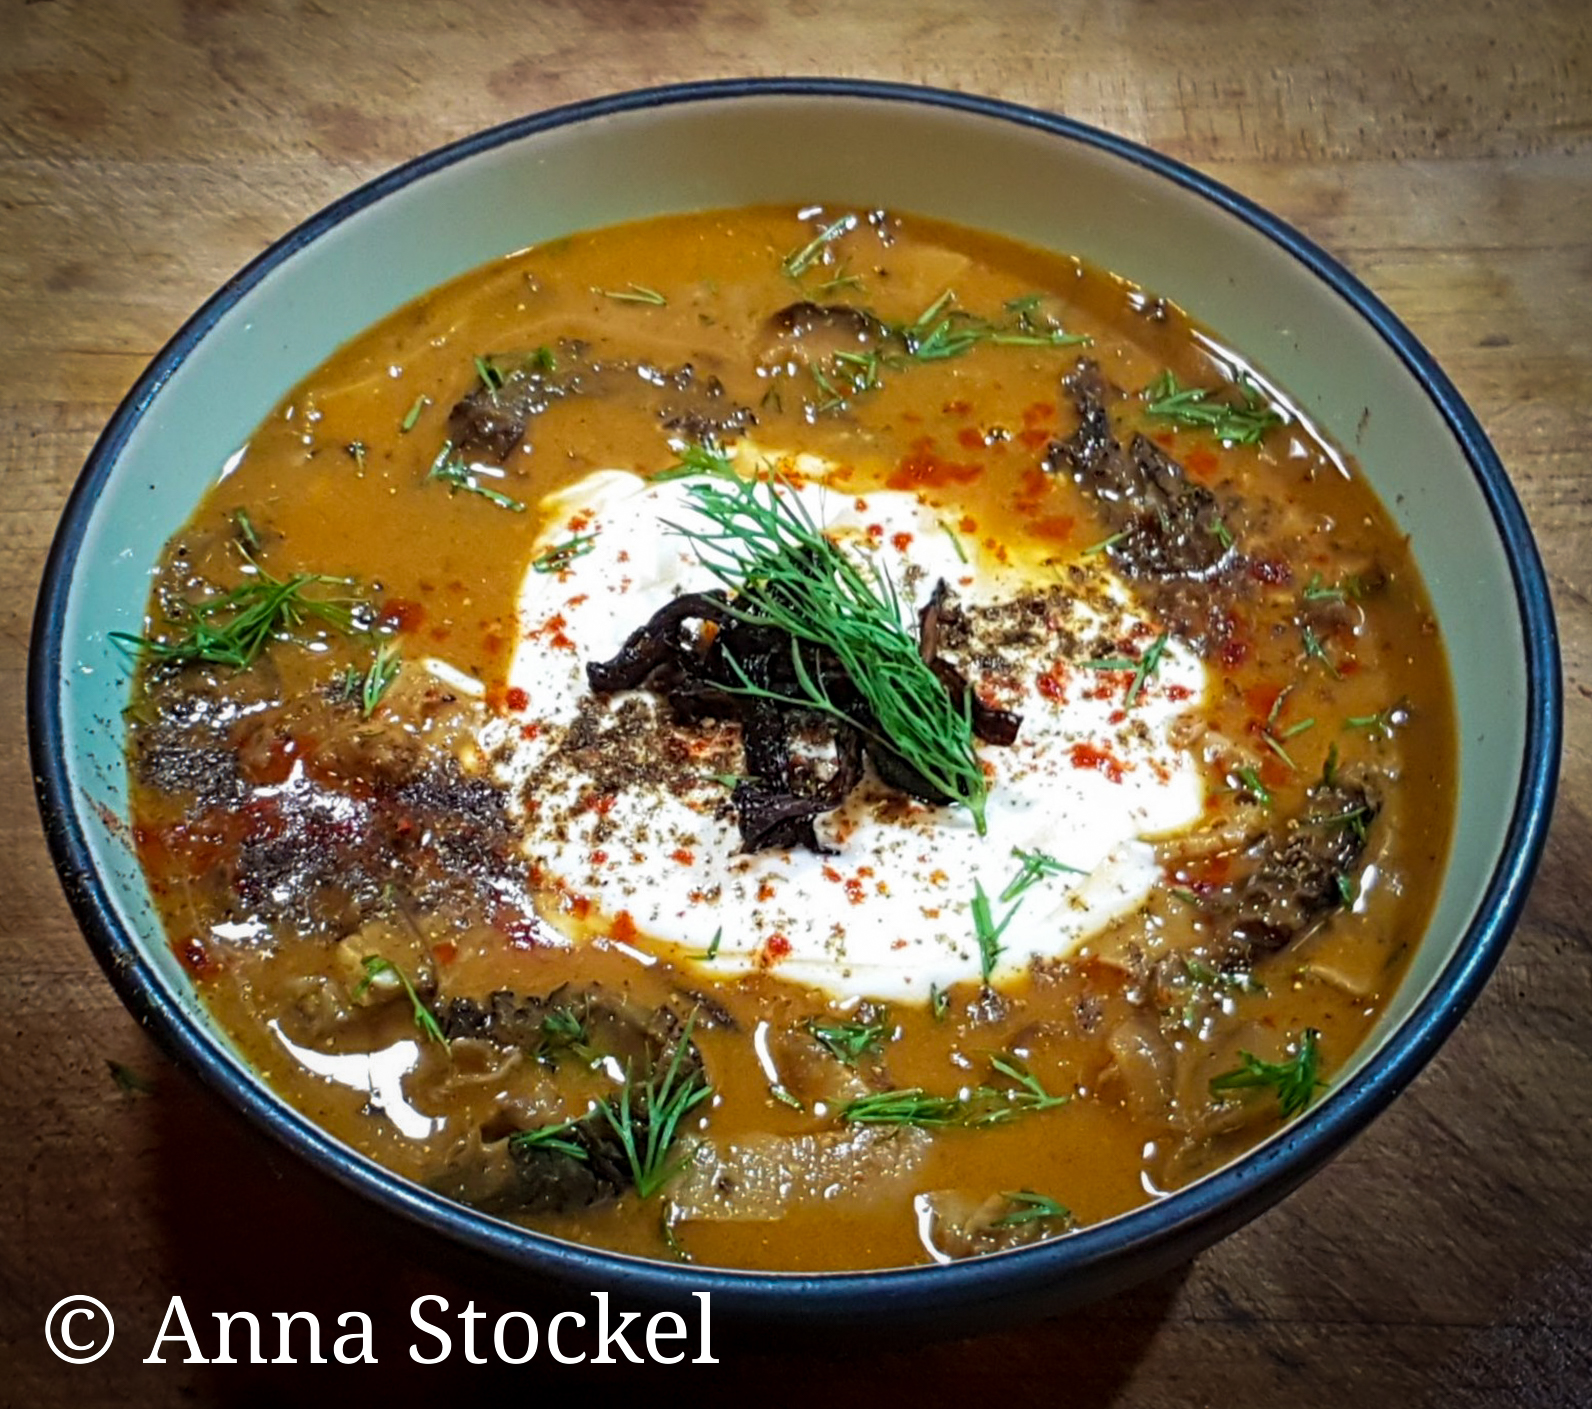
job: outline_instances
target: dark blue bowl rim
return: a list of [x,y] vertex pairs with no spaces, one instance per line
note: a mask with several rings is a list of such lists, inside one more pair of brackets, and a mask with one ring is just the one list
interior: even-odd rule
[[[74,915],[122,999],[187,1067],[260,1126],[322,1170],[391,1210],[480,1252],[565,1283],[668,1302],[708,1290],[727,1312],[823,1319],[934,1316],[978,1304],[1080,1300],[1182,1260],[1268,1207],[1350,1140],[1417,1074],[1469,1008],[1497,962],[1519,916],[1544,845],[1556,789],[1563,709],[1556,630],[1544,570],[1520,504],[1478,421],[1429,353],[1377,298],[1332,257],[1266,210],[1182,163],[1076,121],[1008,102],[898,83],[847,79],[781,78],[710,81],[637,90],[564,106],[508,122],[419,157],[353,191],[305,221],[231,278],[169,341],[127,395],[95,446],[70,496],[47,561],[34,620],[28,688],[30,750],[46,837]],[[644,1261],[563,1242],[501,1222],[430,1194],[344,1147],[251,1081],[163,988],[119,922],[94,864],[67,773],[61,712],[63,623],[74,569],[97,499],[134,427],[186,356],[238,299],[289,257],[360,210],[431,173],[495,147],[554,128],[648,108],[777,96],[850,98],[930,106],[1003,121],[1095,148],[1151,171],[1220,207],[1282,247],[1358,311],[1422,385],[1464,450],[1508,555],[1521,617],[1528,683],[1525,755],[1503,856],[1461,945],[1423,1001],[1354,1080],[1332,1087],[1299,1128],[1165,1201],[1024,1251],[953,1264],[853,1273],[758,1273]]]

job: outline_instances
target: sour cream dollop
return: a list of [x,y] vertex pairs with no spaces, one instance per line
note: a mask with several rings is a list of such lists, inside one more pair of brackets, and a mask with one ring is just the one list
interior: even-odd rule
[[[520,635],[508,683],[530,703],[490,724],[482,742],[517,801],[529,862],[572,911],[612,927],[617,935],[724,978],[763,969],[837,997],[927,1002],[934,988],[981,977],[990,956],[979,942],[973,903],[982,890],[999,933],[990,981],[1012,980],[1036,958],[1063,958],[1109,921],[1138,907],[1160,876],[1148,838],[1187,827],[1200,817],[1204,787],[1196,758],[1169,742],[1169,725],[1204,698],[1204,666],[1174,642],[1162,641],[1158,664],[1126,703],[1132,672],[1087,666],[1089,660],[1141,658],[1158,638],[1123,584],[1101,565],[1075,571],[1009,561],[948,529],[944,514],[897,490],[853,494],[827,485],[804,456],[799,490],[787,488],[843,549],[870,560],[897,588],[906,630],[942,577],[956,592],[968,630],[960,652],[946,651],[986,698],[1023,716],[1016,744],[976,748],[990,780],[984,836],[965,808],[927,806],[888,788],[870,773],[839,809],[818,819],[817,835],[833,854],[775,850],[743,855],[727,786],[742,767],[738,725],[675,726],[665,701],[643,690],[593,696],[585,665],[613,657],[628,635],[674,597],[719,586],[677,525],[703,525],[686,478],[651,483],[625,471],[597,471],[548,501],[541,552],[574,543],[572,551],[526,574],[518,605]],[[1042,853],[1068,869],[1038,878],[1014,901],[1001,900],[1024,865],[1020,853]]]

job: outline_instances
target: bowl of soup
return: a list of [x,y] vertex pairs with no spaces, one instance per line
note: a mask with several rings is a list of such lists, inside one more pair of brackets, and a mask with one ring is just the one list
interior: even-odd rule
[[1189,169],[1066,119],[954,94],[854,82],[776,81],[661,88],[525,118],[410,163],[319,213],[228,283],[162,351],[102,436],[67,507],[40,594],[30,689],[32,742],[47,833],[80,923],[126,1002],[193,1071],[292,1150],[387,1208],[539,1277],[666,1301],[704,1290],[743,1315],[954,1322],[1060,1308],[1169,1267],[1264,1209],[1335,1153],[1414,1076],[1476,996],[1520,911],[1551,809],[1560,715],[1554,631],[1540,564],[1515,497],[1477,422],[1423,348],[1351,275],[1281,222]]

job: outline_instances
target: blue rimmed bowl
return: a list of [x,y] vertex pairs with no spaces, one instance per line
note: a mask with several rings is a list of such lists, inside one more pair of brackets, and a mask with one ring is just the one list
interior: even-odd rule
[[[1541,565],[1517,499],[1475,418],[1427,352],[1371,293],[1298,232],[1210,179],[1135,145],[1052,115],[948,92],[855,81],[767,80],[676,86],[597,100],[518,120],[423,157],[357,190],[293,231],[226,284],[156,357],[100,438],[69,500],[47,566],[36,615],[29,686],[30,742],[47,838],[76,916],[123,999],[185,1064],[244,1114],[317,1167],[399,1215],[533,1275],[661,1303],[710,1290],[719,1309],[784,1321],[988,1324],[1097,1297],[1180,1262],[1267,1208],[1333,1155],[1410,1081],[1460,1019],[1493,968],[1519,913],[1546,834],[1557,772],[1562,709],[1555,629]],[[1297,398],[1301,409],[1357,458],[1412,543],[1454,662],[1461,774],[1455,841],[1435,913],[1404,981],[1363,1046],[1315,1107],[1281,1134],[1216,1174],[1159,1202],[1048,1244],[950,1266],[822,1275],[748,1273],[650,1262],[559,1242],[435,1197],[343,1146],[281,1100],[238,1056],[169,949],[127,841],[122,719],[128,676],[109,634],[140,631],[153,563],[223,464],[285,392],[350,337],[430,288],[510,250],[580,230],[664,213],[771,202],[813,200],[914,211],[1085,257],[1185,306]]]

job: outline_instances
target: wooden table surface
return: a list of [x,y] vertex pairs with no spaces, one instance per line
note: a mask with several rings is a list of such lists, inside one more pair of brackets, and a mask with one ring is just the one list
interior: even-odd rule
[[[1068,1407],[1592,1405],[1592,909],[1585,891],[1592,845],[1592,458],[1592,9],[1582,0],[1242,4],[1241,0],[1018,0],[980,5],[961,0],[549,0],[535,5],[316,0],[4,0],[0,5],[0,812],[0,1402],[14,1405],[316,1402],[331,1392],[412,1397],[542,1390],[543,1358],[523,1372],[463,1366],[463,1383],[409,1365],[407,1304],[423,1290],[497,1309],[526,1299],[494,1290],[258,1139],[163,1057],[120,1006],[76,930],[43,847],[26,759],[22,693],[34,590],[60,508],[95,436],[149,357],[217,284],[306,215],[391,164],[488,125],[561,102],[664,81],[751,74],[832,74],[909,80],[1000,96],[1084,120],[1194,164],[1281,214],[1349,265],[1437,354],[1495,441],[1539,538],[1555,596],[1567,670],[1567,744],[1555,830],[1522,926],[1482,1001],[1413,1088],[1347,1153],[1281,1206],[1173,1275],[1068,1317],[960,1343],[813,1344],[772,1334],[723,1340],[718,1369],[698,1368],[691,1389],[873,1405],[886,1390],[932,1404],[1004,1383]],[[377,1323],[379,1366],[322,1370],[141,1364],[174,1292],[205,1322],[215,1310],[366,1309]],[[60,1364],[43,1347],[45,1311],[76,1291],[107,1301],[123,1329],[110,1354],[89,1368]],[[118,1090],[108,1058],[153,1078],[153,1096]]]

